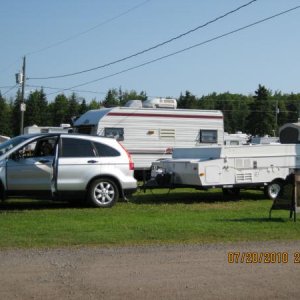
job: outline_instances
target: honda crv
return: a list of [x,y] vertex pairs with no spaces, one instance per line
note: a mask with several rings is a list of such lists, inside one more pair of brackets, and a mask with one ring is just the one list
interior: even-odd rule
[[96,207],[112,207],[119,198],[125,198],[134,192],[137,187],[137,183],[133,176],[134,166],[130,155],[123,146],[113,139],[95,136],[71,134],[53,134],[20,135],[0,144],[0,197],[4,199],[12,196],[51,197],[57,200],[64,199],[71,200],[80,198],[85,199],[92,205]]

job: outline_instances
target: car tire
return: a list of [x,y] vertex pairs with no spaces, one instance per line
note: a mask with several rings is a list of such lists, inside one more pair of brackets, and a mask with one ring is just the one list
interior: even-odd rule
[[94,206],[95,207],[103,207],[101,208],[111,207],[118,201],[119,197],[119,191],[117,186],[115,182],[112,180],[108,178],[98,178],[100,179],[95,179],[91,184],[88,191],[90,204]]
[[272,200],[273,200],[277,199],[282,191],[283,187],[283,185],[281,181],[277,180],[270,182],[264,189],[264,192],[265,196]]

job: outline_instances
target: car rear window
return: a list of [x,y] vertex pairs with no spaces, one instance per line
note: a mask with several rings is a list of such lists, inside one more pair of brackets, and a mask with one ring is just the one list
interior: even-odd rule
[[115,149],[107,145],[101,143],[95,142],[94,141],[94,145],[97,151],[98,155],[98,156],[103,157],[113,157],[120,156],[120,153]]
[[62,141],[61,157],[91,157],[96,156],[94,150],[92,143],[89,141],[81,139],[67,138],[63,138]]

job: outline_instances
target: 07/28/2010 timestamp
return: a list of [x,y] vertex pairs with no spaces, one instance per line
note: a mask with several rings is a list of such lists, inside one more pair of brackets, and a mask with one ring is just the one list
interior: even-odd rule
[[227,254],[228,259],[228,263],[232,264],[236,263],[257,264],[271,264],[280,263],[284,264],[289,262],[289,261],[296,264],[300,264],[300,251],[290,254],[287,252],[244,252],[232,251]]

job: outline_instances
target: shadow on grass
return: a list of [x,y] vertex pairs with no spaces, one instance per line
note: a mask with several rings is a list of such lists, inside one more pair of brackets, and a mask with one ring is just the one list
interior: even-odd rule
[[135,194],[130,200],[131,203],[138,204],[147,204],[151,205],[156,204],[186,204],[203,203],[226,202],[244,200],[250,200],[257,201],[266,199],[262,192],[258,191],[248,191],[246,190],[241,192],[239,197],[229,196],[224,196],[222,191],[218,190],[202,191],[193,190],[189,191],[183,191],[179,189],[169,190],[171,191],[163,190],[156,190],[145,193],[141,191]]
[[277,218],[279,217],[273,218],[268,218],[265,217],[261,218],[246,218],[228,219],[219,219],[215,221],[225,222],[229,222],[238,223],[242,222],[249,223],[285,223],[291,220],[290,219],[288,216],[286,219],[282,218]]
[[0,202],[0,214],[9,211],[35,210],[58,209],[82,208],[84,208],[89,207],[82,202],[78,202],[74,201],[75,202],[67,201],[56,201],[46,200],[26,199],[9,199],[3,202]]
[[[239,198],[236,198],[232,196],[224,196],[221,190],[199,191],[192,189],[187,191],[179,189],[169,191],[165,190],[156,190],[145,193],[141,191],[133,195],[129,200],[130,203],[141,205],[179,204],[211,203],[222,202],[235,202],[241,200],[251,200],[253,201],[266,200],[262,192],[249,190],[242,191]],[[90,208],[87,203],[78,201],[61,201],[41,200],[22,198],[10,199],[0,203],[0,214],[4,212],[11,211],[32,210],[61,209],[80,208],[78,209],[86,208]]]

